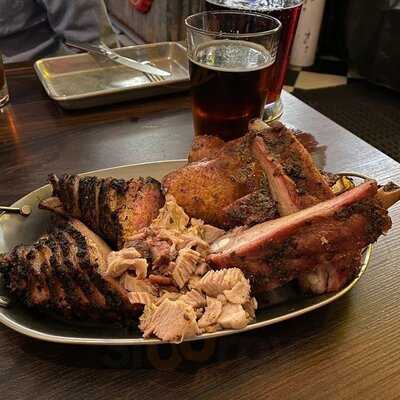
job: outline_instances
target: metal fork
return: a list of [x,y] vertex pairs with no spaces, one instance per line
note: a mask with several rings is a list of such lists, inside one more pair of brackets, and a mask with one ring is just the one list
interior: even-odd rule
[[0,206],[0,215],[3,213],[8,213],[19,214],[26,217],[30,215],[32,211],[31,207],[27,205],[24,205],[24,206],[20,208],[14,207]]
[[[165,79],[165,77],[158,75],[147,73],[143,72],[143,73],[150,82],[155,83],[163,82]],[[147,61],[142,61],[141,63],[145,65],[149,65],[155,67],[156,67],[153,62]]]

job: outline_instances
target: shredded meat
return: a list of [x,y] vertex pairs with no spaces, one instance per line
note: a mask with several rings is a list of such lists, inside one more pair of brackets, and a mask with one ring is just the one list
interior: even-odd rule
[[140,328],[144,333],[144,337],[148,337],[153,334],[164,341],[180,342],[185,338],[197,335],[199,331],[196,320],[196,315],[192,307],[191,307],[181,300],[173,301],[166,299],[158,306],[152,305],[146,307],[143,315],[140,319]]
[[118,277],[122,275],[125,271],[129,270],[133,270],[139,278],[144,279],[147,275],[147,270],[148,266],[147,259],[141,258],[141,254],[134,248],[132,247],[130,248],[125,248],[117,252],[110,252],[107,259],[107,268],[104,272],[104,275],[114,277]]
[[188,281],[191,275],[194,274],[197,265],[201,259],[201,255],[197,252],[191,249],[184,249],[180,250],[177,258],[175,267],[172,273],[173,279],[177,283],[178,287],[182,288]]
[[223,305],[222,305],[221,301],[215,298],[211,297],[207,297],[207,305],[204,313],[199,320],[198,323],[199,328],[203,328],[203,329],[209,326],[216,324],[218,319],[221,314]]

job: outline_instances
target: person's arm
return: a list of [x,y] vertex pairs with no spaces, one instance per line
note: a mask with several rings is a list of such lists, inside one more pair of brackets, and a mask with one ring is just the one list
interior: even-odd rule
[[103,0],[35,0],[46,10],[49,23],[52,29],[63,39],[80,42],[96,42],[101,40],[110,46],[116,46],[116,36],[112,30],[111,25]]

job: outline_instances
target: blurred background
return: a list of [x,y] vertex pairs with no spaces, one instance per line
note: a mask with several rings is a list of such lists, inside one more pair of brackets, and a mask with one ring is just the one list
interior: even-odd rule
[[[304,0],[290,59],[290,67],[287,71],[284,88],[314,108],[394,158],[400,161],[400,55],[400,0]],[[206,0],[84,0],[69,2],[65,0],[0,0],[0,49],[6,63],[33,61],[40,58],[74,52],[64,44],[64,39],[79,42],[94,42],[100,40],[112,47],[146,43],[185,40],[184,20],[189,15],[204,9]],[[251,6],[261,4],[263,0],[244,0],[241,2]],[[223,0],[207,0],[214,3]]]
[[[286,77],[285,89],[327,116],[356,134],[394,158],[400,161],[400,73],[400,0],[305,0],[292,52],[291,65]],[[117,32],[121,45],[166,41],[177,41],[185,39],[184,18],[204,8],[204,1],[196,0],[106,0],[106,4],[113,26]]]

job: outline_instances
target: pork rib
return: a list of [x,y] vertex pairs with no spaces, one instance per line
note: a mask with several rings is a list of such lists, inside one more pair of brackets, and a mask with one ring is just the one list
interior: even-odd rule
[[297,277],[303,272],[314,269],[337,257],[343,260],[350,260],[352,265],[362,249],[367,245],[375,241],[379,236],[390,228],[391,222],[387,212],[374,197],[377,192],[377,185],[375,181],[367,181],[361,185],[332,199],[323,202],[295,213],[245,229],[235,230],[223,236],[212,244],[208,260],[217,267],[222,268],[230,266],[237,266],[242,268],[259,290],[268,290],[274,287],[279,286]]
[[[254,141],[253,146],[253,151],[266,174],[273,197],[277,203],[281,216],[288,215],[333,197],[334,195],[326,179],[315,166],[311,157],[295,137],[292,138],[282,130],[279,123],[275,123],[273,127],[278,131],[275,135],[271,135],[271,129],[264,129]],[[352,256],[341,257],[334,262],[321,260],[309,271],[301,273],[298,278],[300,286],[305,291],[319,294],[329,291],[339,290],[358,271],[360,263],[352,261],[360,258],[360,250],[352,250]],[[348,266],[344,265],[344,260],[348,260]],[[263,124],[259,122],[260,128]]]
[[292,133],[279,122],[274,122],[271,127],[265,124],[264,130],[259,132],[253,143],[253,153],[260,164],[267,177],[271,192],[274,199],[278,204],[278,208],[281,216],[288,215],[301,209],[306,208],[319,202],[335,197],[325,178],[316,167],[309,153]]

